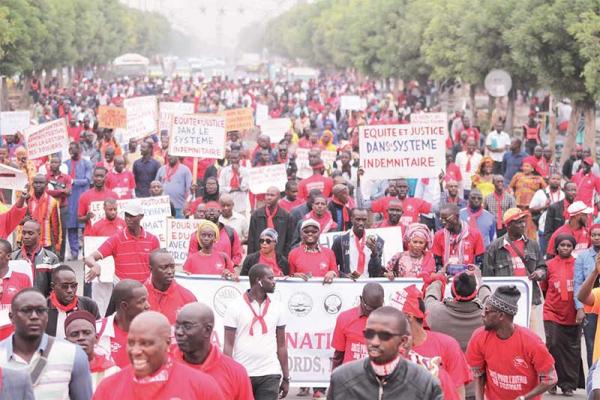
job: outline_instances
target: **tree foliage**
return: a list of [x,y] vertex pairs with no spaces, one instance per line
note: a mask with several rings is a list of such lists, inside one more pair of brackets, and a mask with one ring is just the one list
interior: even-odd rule
[[117,0],[3,0],[0,4],[0,75],[9,75],[70,65],[83,66],[108,63],[121,54],[128,52],[136,52],[149,56],[167,49],[168,42],[172,37],[172,31],[166,18],[160,14],[144,12],[127,7]]

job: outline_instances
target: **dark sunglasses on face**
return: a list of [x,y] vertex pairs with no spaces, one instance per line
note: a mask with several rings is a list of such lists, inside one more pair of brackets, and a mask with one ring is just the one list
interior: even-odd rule
[[274,242],[272,239],[268,238],[260,238],[259,240],[259,244],[261,244],[265,243],[269,245]]
[[375,338],[373,337],[378,336],[380,340],[385,341],[387,341],[391,339],[396,336],[402,336],[402,334],[393,333],[385,331],[378,331],[371,329],[365,329],[363,332],[364,337],[369,340]]

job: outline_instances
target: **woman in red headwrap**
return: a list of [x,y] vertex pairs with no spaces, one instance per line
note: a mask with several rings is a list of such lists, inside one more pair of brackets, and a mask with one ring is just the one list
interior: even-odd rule
[[[510,189],[512,189],[517,203],[517,207],[523,210],[527,210],[532,199],[536,191],[545,188],[546,184],[545,180],[541,177],[537,171],[537,159],[532,156],[524,158],[522,165],[522,171],[514,175],[509,185]],[[528,217],[527,228],[526,232],[528,239],[537,240],[537,230],[530,217]]]

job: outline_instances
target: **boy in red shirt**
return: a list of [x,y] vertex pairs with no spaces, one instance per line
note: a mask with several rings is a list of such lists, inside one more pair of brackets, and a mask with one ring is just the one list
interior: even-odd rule
[[319,245],[320,224],[313,219],[308,219],[303,221],[301,228],[301,237],[302,243],[291,251],[288,257],[290,276],[299,277],[306,280],[312,277],[324,277],[324,283],[331,283],[334,278],[338,276],[338,270],[335,256],[332,250]]
[[473,334],[467,349],[466,356],[476,380],[477,397],[493,400],[514,399],[524,399],[541,400],[543,394],[557,383],[557,376],[554,364],[554,360],[541,340],[535,333],[528,329],[514,324],[513,320],[518,311],[518,301],[521,294],[515,286],[500,286],[488,299],[483,311],[483,317],[484,327],[477,329]]

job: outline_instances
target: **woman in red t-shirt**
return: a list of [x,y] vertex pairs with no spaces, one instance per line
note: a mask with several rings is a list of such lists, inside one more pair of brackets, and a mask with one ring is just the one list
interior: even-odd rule
[[280,277],[288,275],[289,271],[289,267],[287,259],[276,252],[276,247],[278,239],[278,232],[272,228],[266,228],[260,235],[259,242],[260,250],[256,252],[247,255],[243,263],[240,275],[247,276],[249,271],[252,266],[258,263],[268,265],[272,269],[275,276]]
[[196,237],[200,246],[199,251],[189,256],[183,266],[183,271],[193,274],[203,274],[220,275],[226,279],[237,279],[232,262],[228,255],[214,250],[213,247],[219,237],[219,228],[213,223],[207,220],[202,220],[198,226]]
[[[574,268],[575,258],[571,255],[576,244],[576,240],[571,234],[559,234],[555,242],[555,257],[547,262],[547,278],[539,283],[545,295],[543,310],[544,329],[546,336],[546,345],[555,362],[555,367],[558,379],[557,385],[565,395],[572,395],[577,388],[580,380],[579,372],[581,367],[581,328],[577,321],[577,312],[574,300]],[[554,395],[557,390],[556,386],[548,391]]]

